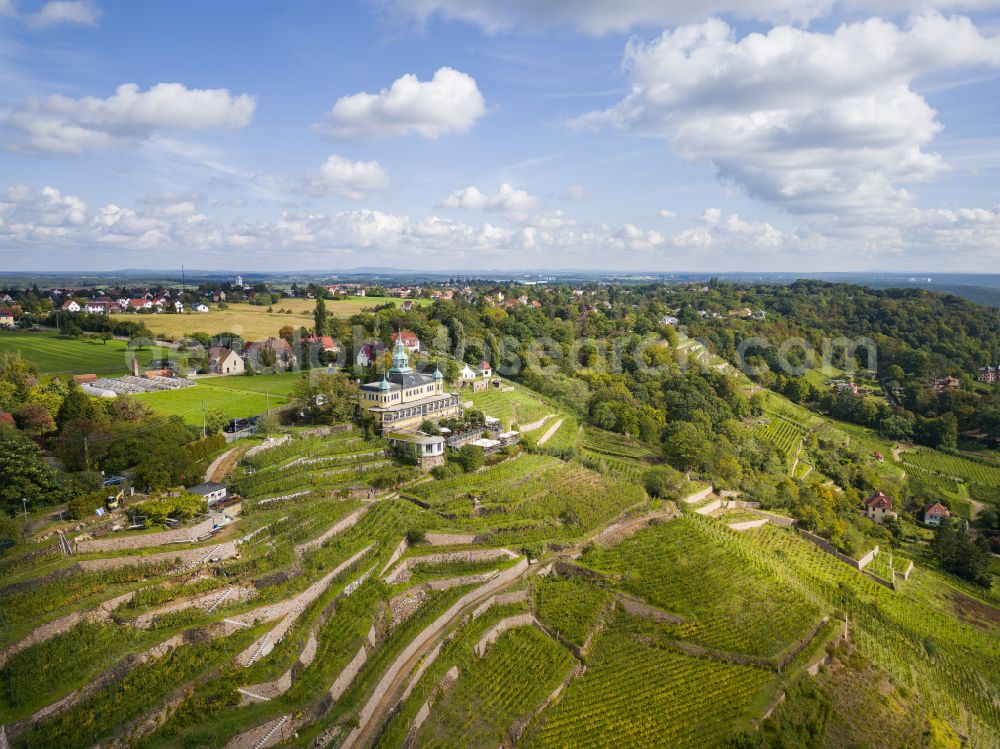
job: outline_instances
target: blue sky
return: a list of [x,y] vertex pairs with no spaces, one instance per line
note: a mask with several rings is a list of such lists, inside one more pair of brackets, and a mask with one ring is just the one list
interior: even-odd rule
[[579,1],[394,0],[270,3],[223,1],[202,3],[0,0],[0,267],[18,270],[200,267],[241,270],[342,269],[371,265],[436,269],[596,268],[646,270],[858,270],[995,271],[1000,254],[1000,14],[996,0],[826,3],[821,0],[661,0]]

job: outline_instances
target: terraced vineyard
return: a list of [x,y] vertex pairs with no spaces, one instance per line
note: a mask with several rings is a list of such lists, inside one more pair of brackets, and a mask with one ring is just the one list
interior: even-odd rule
[[430,718],[417,733],[414,745],[422,747],[479,747],[490,749],[502,744],[512,725],[529,717],[531,713],[569,673],[573,665],[573,659],[565,649],[533,627],[521,627],[502,634],[482,659],[470,659],[463,664],[456,682],[435,703]]
[[561,700],[543,714],[527,732],[525,746],[535,748],[580,746],[601,747],[702,747],[718,745],[728,734],[751,700],[773,678],[770,673],[759,668],[722,663],[691,657],[644,642],[630,625],[630,619],[623,614],[616,624],[597,637],[587,673],[570,683]]
[[914,447],[901,453],[900,462],[905,466],[967,483],[979,484],[985,486],[1000,486],[1000,466],[988,464],[922,447]]
[[689,514],[680,519],[644,530],[611,549],[591,548],[580,559],[588,567],[616,577],[621,587],[685,621],[670,627],[676,637],[726,652],[747,654],[764,658],[776,658],[806,634],[819,620],[822,608],[797,589],[791,589],[766,565],[747,563],[745,558],[713,543],[710,523]]
[[525,454],[475,473],[416,485],[407,492],[465,530],[488,533],[495,543],[514,543],[541,538],[576,536],[605,522],[646,499],[642,488],[618,478],[599,474],[573,462],[567,463],[551,457]]
[[[650,516],[645,491],[625,472],[648,466],[650,454],[630,439],[571,423],[553,435],[610,466],[607,474],[546,454],[528,452],[472,473],[437,480],[387,459],[382,440],[365,440],[357,429],[290,440],[244,459],[229,484],[243,496],[243,512],[211,541],[99,553],[5,558],[0,655],[0,717],[15,748],[125,745],[151,749],[180,747],[329,746],[517,746],[715,746],[757,717],[840,623],[821,620],[848,615],[852,644],[978,747],[1000,745],[1000,615],[935,571],[921,567],[894,593],[788,531],[766,526],[738,533],[727,528],[728,518]],[[391,575],[400,558],[450,553],[397,578]],[[628,511],[634,535],[596,535]],[[124,565],[106,569],[77,569],[86,561]],[[885,554],[870,569],[891,575]],[[37,627],[61,621],[66,625],[50,635]],[[470,550],[498,555],[490,560],[460,553]],[[178,563],[176,555],[194,551],[194,561]],[[429,531],[472,536],[430,537]],[[58,702],[79,689],[78,701]],[[416,544],[424,535],[439,546]]]
[[765,423],[757,425],[752,431],[752,435],[765,442],[772,444],[790,460],[795,453],[807,431],[797,424],[783,417],[775,416]]

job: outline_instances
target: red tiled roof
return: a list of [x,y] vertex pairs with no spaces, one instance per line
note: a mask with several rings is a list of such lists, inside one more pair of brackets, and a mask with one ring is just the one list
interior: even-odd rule
[[872,509],[883,508],[888,510],[892,509],[893,501],[891,497],[881,492],[877,492],[864,500],[864,503],[867,508]]
[[931,515],[941,517],[950,517],[951,515],[950,511],[940,501],[926,504],[923,511],[925,515]]
[[402,340],[403,344],[409,346],[414,345],[420,341],[414,332],[404,330],[397,333],[392,333],[392,341]]

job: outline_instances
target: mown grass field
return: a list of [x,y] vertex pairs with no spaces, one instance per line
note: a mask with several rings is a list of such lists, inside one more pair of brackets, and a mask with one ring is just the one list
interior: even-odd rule
[[[126,352],[125,341],[113,340],[106,342],[70,339],[53,332],[0,332],[0,351],[20,351],[24,358],[34,366],[40,374],[71,374],[75,373],[124,374],[128,372],[130,352]],[[158,349],[147,349],[135,352],[141,364],[146,365],[152,358],[161,356]]]
[[200,426],[202,422],[202,401],[207,411],[220,410],[229,418],[239,418],[266,413],[269,392],[271,412],[279,410],[290,402],[289,395],[302,374],[296,372],[271,375],[198,378],[196,386],[178,390],[149,393],[133,396],[137,400],[166,415],[180,415],[189,423]]
[[[188,312],[181,314],[134,315],[130,314],[112,315],[116,318],[142,321],[155,334],[164,338],[177,339],[194,332],[213,334],[223,332],[233,332],[249,340],[277,336],[279,329],[285,325],[312,327],[312,314],[315,307],[315,300],[305,299],[280,299],[269,307],[246,304],[230,304],[227,309],[221,310],[212,304],[208,313]],[[389,297],[352,297],[341,300],[327,300],[326,305],[329,315],[347,318],[363,310],[388,303],[399,304],[405,300]],[[417,305],[429,304],[430,300],[414,300]]]

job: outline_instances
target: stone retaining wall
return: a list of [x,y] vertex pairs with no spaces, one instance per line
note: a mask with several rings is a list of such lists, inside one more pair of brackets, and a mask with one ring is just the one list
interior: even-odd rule
[[407,557],[384,579],[387,583],[401,582],[404,578],[403,573],[421,564],[433,564],[449,562],[467,562],[488,561],[498,559],[512,559],[518,556],[507,549],[474,549],[462,551],[437,553]]
[[[212,533],[215,528],[215,519],[209,518],[195,525],[155,533],[141,534],[132,534],[121,532],[115,536],[99,539],[76,541],[77,553],[91,553],[155,547],[178,543],[195,542]],[[240,505],[225,509],[228,515],[239,515]]]
[[213,547],[205,547],[194,549],[182,550],[145,555],[122,557],[109,557],[100,559],[82,560],[76,564],[80,569],[88,571],[111,569],[128,566],[146,564],[154,564],[179,560],[178,566],[195,566],[216,558],[220,560],[228,559],[239,555],[235,542],[230,541]]
[[358,713],[358,724],[346,738],[342,745],[345,749],[355,746],[365,726],[370,722],[378,705],[397,676],[401,668],[413,658],[419,650],[423,647],[454,619],[461,610],[480,597],[490,594],[521,576],[528,568],[527,559],[521,559],[516,565],[503,571],[484,585],[465,594],[407,644],[394,661],[385,671],[368,700]]
[[879,550],[878,545],[859,560],[856,560],[840,552],[836,549],[825,539],[804,529],[800,528],[798,530],[801,535],[824,551],[830,554],[846,564],[860,571],[875,558]]
[[534,615],[530,613],[523,613],[525,614],[516,615],[503,619],[486,631],[474,647],[474,651],[479,659],[484,656],[489,646],[496,642],[503,633],[514,628],[534,625],[536,622]]
[[341,673],[337,676],[328,692],[329,697],[332,702],[336,702],[350,686],[363,666],[367,661],[367,653],[366,646],[363,644],[355,656],[347,665]]

